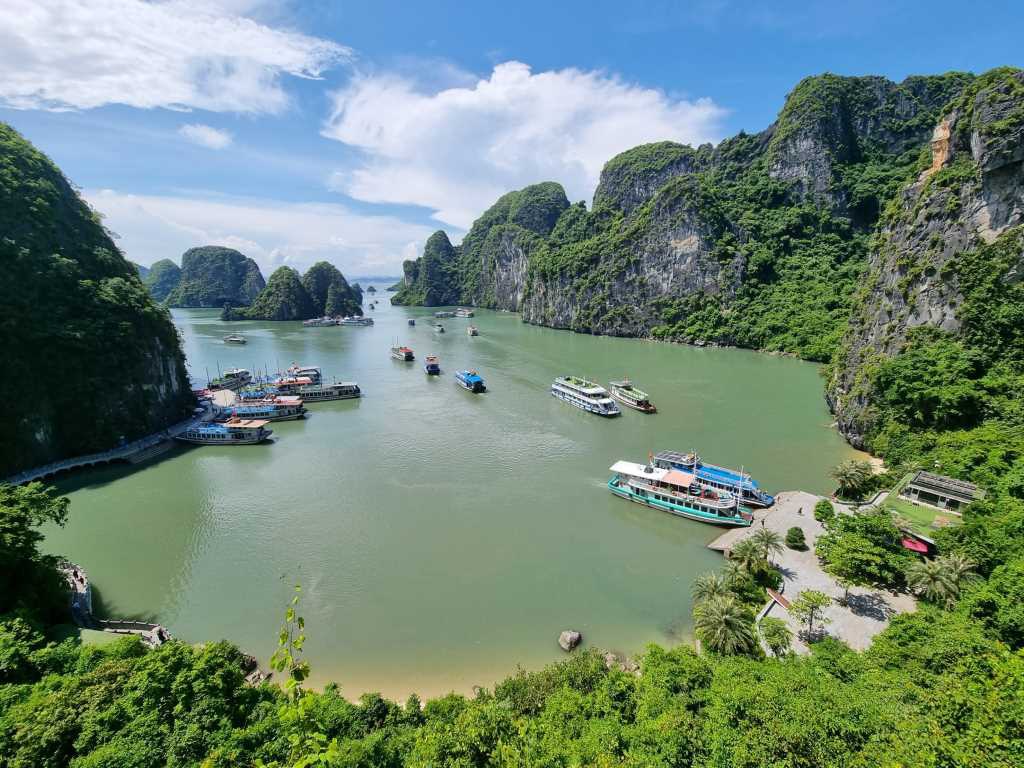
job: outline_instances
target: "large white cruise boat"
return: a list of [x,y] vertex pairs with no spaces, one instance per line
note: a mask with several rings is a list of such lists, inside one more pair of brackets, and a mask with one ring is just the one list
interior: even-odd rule
[[555,379],[551,387],[551,394],[555,397],[586,411],[607,417],[618,416],[621,412],[618,406],[610,396],[607,390],[594,382],[578,377],[568,375]]

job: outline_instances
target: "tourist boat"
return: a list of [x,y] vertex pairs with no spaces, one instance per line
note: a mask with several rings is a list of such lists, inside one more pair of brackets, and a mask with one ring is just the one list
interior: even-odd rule
[[471,318],[475,316],[473,310],[467,308],[463,308],[459,307],[454,312],[454,316],[458,318]]
[[330,317],[326,317],[314,318],[302,321],[303,327],[321,327],[336,326],[341,324],[341,319]]
[[645,413],[655,413],[658,409],[650,402],[648,394],[636,388],[627,377],[622,380],[609,382],[609,389],[612,397],[629,407]]
[[434,313],[435,318],[450,318],[455,316],[455,313],[451,311],[438,311]]
[[693,473],[619,460],[609,470],[614,473],[608,482],[608,488],[617,496],[689,519],[720,525],[740,527],[750,527],[753,518],[750,512],[740,506],[736,497],[728,492],[712,490],[698,484]]
[[433,327],[434,332],[443,333],[445,332],[445,330],[444,326],[440,323],[435,323]]
[[365,316],[352,316],[339,319],[339,324],[343,326],[370,326],[374,325],[373,319]]
[[551,395],[585,411],[608,417],[618,416],[621,412],[614,400],[610,398],[608,391],[594,382],[578,377],[568,375],[555,379],[551,387]]
[[411,327],[416,325],[416,323],[415,319],[410,318],[408,321],[408,325]]
[[473,325],[469,325],[467,329],[467,334],[470,336],[479,336],[479,331],[477,327]]
[[484,381],[477,371],[473,370],[464,370],[456,372],[455,377],[458,383],[464,388],[475,393],[482,393],[486,391],[486,386]]
[[745,472],[703,462],[695,452],[687,453],[664,451],[654,455],[653,463],[656,467],[694,472],[699,484],[712,489],[726,491],[738,497],[743,503],[763,507],[770,507],[774,502],[773,496],[761,490],[757,482]]
[[305,403],[319,402],[346,399],[353,399],[361,397],[361,390],[356,382],[337,382],[330,384],[321,383],[317,384],[305,383],[288,384],[277,389],[284,394],[296,395]]
[[403,361],[412,361],[415,359],[413,350],[407,346],[393,346],[390,351],[392,358]]
[[188,429],[175,437],[184,442],[206,445],[242,445],[259,443],[269,438],[272,434],[272,430],[265,428],[267,420],[254,420],[234,418],[224,423],[201,423]]
[[252,381],[252,373],[246,369],[234,368],[226,371],[220,376],[209,382],[208,388],[212,390],[221,389],[228,389],[235,391],[243,387]]
[[424,368],[426,373],[432,375],[438,375],[442,372],[439,365],[439,358],[434,355],[427,355],[425,359],[425,364]]
[[322,372],[320,367],[316,366],[302,366],[294,363],[286,369],[283,376],[279,374],[275,382],[276,383],[285,379],[307,378],[311,381],[308,383],[319,384],[322,380]]
[[231,344],[239,344],[243,345],[247,343],[247,341],[245,337],[239,334],[230,334],[223,337],[224,343]]
[[217,421],[224,421],[241,418],[250,420],[281,421],[301,419],[305,416],[306,410],[301,397],[295,397],[279,398],[275,397],[257,400],[245,399],[240,403],[221,409]]

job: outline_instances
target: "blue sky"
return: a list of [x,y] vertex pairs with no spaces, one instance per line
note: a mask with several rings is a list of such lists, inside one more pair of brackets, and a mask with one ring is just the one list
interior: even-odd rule
[[127,256],[146,265],[208,241],[231,245],[256,258],[266,273],[282,263],[302,268],[324,257],[351,274],[397,274],[433,229],[444,228],[455,238],[503,191],[550,178],[564,184],[571,199],[590,199],[602,163],[615,153],[646,141],[668,139],[695,143],[766,128],[801,77],[826,71],[891,77],[1022,64],[1024,8],[1020,3],[871,2],[829,3],[653,2],[377,3],[168,0],[6,0],[0,6],[0,119],[9,122],[53,158],[105,218]]

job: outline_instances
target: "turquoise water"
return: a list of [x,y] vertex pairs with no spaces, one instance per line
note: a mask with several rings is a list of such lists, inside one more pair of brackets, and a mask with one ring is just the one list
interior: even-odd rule
[[[445,319],[443,336],[431,331],[432,310],[390,307],[382,296],[374,327],[303,328],[300,323],[221,323],[215,310],[174,311],[195,380],[230,366],[277,369],[294,362],[322,365],[326,376],[358,381],[366,396],[362,400],[312,404],[307,420],[274,424],[274,442],[250,447],[184,447],[143,467],[111,467],[69,476],[60,483],[73,501],[67,528],[48,531],[47,546],[86,567],[110,616],[150,616],[187,641],[228,638],[264,659],[270,656],[292,584],[302,583],[314,682],[338,681],[348,696],[375,689],[396,696],[489,686],[519,665],[535,667],[560,656],[555,638],[563,628],[581,629],[587,643],[629,653],[649,642],[675,643],[688,639],[691,625],[689,587],[694,576],[721,564],[705,546],[720,530],[629,503],[607,491],[608,468],[618,459],[642,461],[650,451],[698,449],[710,462],[745,468],[770,492],[788,489],[828,491],[828,469],[853,453],[831,427],[815,365],[735,349],[708,349],[573,334],[523,324],[517,315],[480,311],[473,320]],[[568,406],[547,394],[553,377],[571,372],[604,382],[629,374],[660,410],[653,416],[628,411],[610,421]],[[487,382],[488,393],[474,396],[454,383],[455,370],[476,367]],[[398,340],[415,348],[416,363],[391,360],[388,348]],[[428,352],[441,356],[442,376],[426,376],[421,365]],[[242,331],[250,342],[244,347],[226,346],[222,336]],[[470,339],[464,329],[472,321],[482,335]]]

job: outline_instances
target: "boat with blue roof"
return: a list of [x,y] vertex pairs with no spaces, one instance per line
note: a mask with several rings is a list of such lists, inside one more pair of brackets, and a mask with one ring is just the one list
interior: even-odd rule
[[699,484],[694,473],[672,468],[667,469],[650,463],[645,465],[626,461],[618,461],[609,470],[614,473],[606,485],[610,491],[619,497],[676,515],[701,522],[732,527],[749,527],[753,520],[752,514],[740,504],[736,496],[726,491],[717,491]]
[[441,371],[439,363],[439,358],[435,355],[426,355],[424,369],[428,375],[439,375]]
[[482,393],[486,391],[486,386],[484,380],[476,370],[464,370],[456,372],[455,377],[460,386],[474,393]]
[[224,423],[216,423],[202,422],[187,429],[175,437],[180,441],[204,445],[242,445],[255,444],[268,440],[274,431],[266,428],[267,420],[255,420],[233,418]]
[[732,469],[704,462],[696,452],[685,453],[670,451],[656,453],[653,460],[654,466],[666,469],[673,469],[693,473],[698,483],[705,487],[734,494],[745,504],[761,507],[770,507],[774,502],[774,497],[761,489],[756,481],[745,471]]
[[267,421],[278,421],[295,420],[304,418],[306,411],[301,397],[290,397],[276,396],[267,397],[257,400],[243,400],[231,406],[220,410],[218,421],[227,421],[234,418],[254,420],[259,419]]

